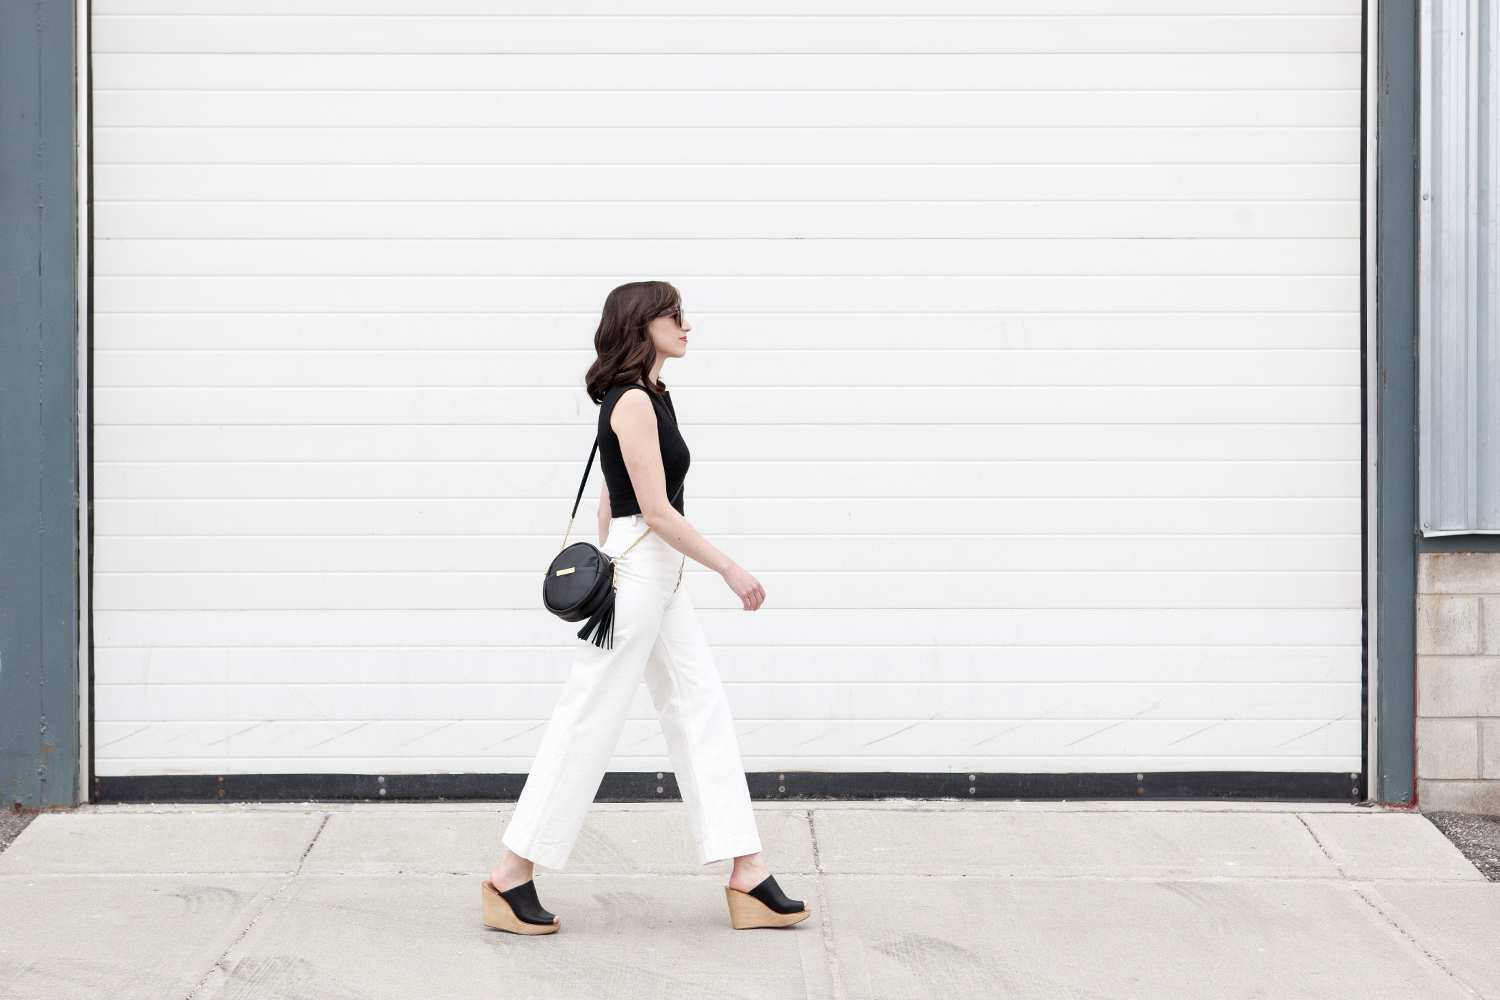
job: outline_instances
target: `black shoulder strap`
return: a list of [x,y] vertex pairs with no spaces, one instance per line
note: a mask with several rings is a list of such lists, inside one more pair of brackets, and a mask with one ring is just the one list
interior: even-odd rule
[[598,440],[596,436],[578,491],[574,507],[570,516],[570,520],[575,517],[578,508],[581,502],[581,498],[589,476],[595,456],[598,450]]

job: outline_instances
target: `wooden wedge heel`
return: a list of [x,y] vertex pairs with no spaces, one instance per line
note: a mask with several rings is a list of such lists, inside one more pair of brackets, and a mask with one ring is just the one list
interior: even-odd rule
[[560,923],[554,922],[554,915],[541,907],[537,896],[534,881],[529,881],[504,892],[498,890],[490,880],[482,882],[482,917],[484,926],[524,935],[538,935],[554,933],[560,928]]
[[771,875],[747,893],[726,886],[725,890],[733,927],[737,929],[790,926],[805,920],[810,914],[803,901],[788,899]]

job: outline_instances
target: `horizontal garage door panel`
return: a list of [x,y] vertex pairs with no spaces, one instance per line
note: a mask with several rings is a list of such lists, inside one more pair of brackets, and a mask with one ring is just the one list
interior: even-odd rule
[[[1106,499],[1102,498],[970,499],[871,499],[789,500],[759,498],[752,500],[696,500],[693,521],[714,536],[781,533],[794,523],[802,533],[888,535],[896,522],[912,535],[947,534],[964,527],[1006,534],[1120,533],[1263,534],[1357,534],[1358,498],[1304,499]],[[502,522],[510,532],[560,539],[558,509],[565,501],[421,500],[367,500],[337,504],[316,500],[115,500],[100,503],[95,526],[100,535],[339,534],[478,535],[492,533]],[[589,524],[594,508],[580,508],[578,524]]]
[[[781,352],[724,350],[704,356],[688,385],[702,387],[761,386],[772,380],[802,386],[936,386],[973,387],[1086,385],[1101,386],[1249,386],[1282,385],[1325,386],[1352,384],[1350,367],[1357,350],[1126,350],[862,351],[852,357],[848,351],[798,350],[792,366]],[[305,350],[291,351],[223,349],[189,355],[179,351],[112,352],[106,359],[111,387],[189,388],[210,386],[241,387],[248,381],[268,382],[277,377],[284,383],[312,387],[378,387],[415,383],[443,387],[466,386],[578,388],[580,370],[593,361],[589,351],[443,351],[423,350],[358,352]]]
[[[1080,618],[1100,627],[1073,637],[1079,641],[1109,639],[1132,645],[1011,645],[1007,652],[1005,681],[994,681],[993,655],[988,645],[905,642],[862,643],[855,612],[828,612],[829,643],[777,645],[775,658],[762,656],[763,645],[735,645],[715,622],[730,611],[701,612],[713,638],[719,667],[731,676],[731,693],[748,684],[845,684],[844,697],[880,699],[881,685],[973,684],[1019,691],[1028,685],[1045,685],[1055,695],[1077,694],[1075,683],[1109,683],[1113,692],[1164,690],[1173,685],[1194,685],[1208,698],[1219,684],[1315,684],[1336,690],[1358,653],[1297,631],[1295,619],[1262,611],[1260,621],[1293,631],[1282,645],[1256,645],[1286,634],[1251,636],[1233,646],[1148,644],[1104,628],[1105,612],[1092,612]],[[510,630],[500,617],[508,643],[502,656],[489,645],[400,646],[360,645],[367,633],[336,642],[337,632],[299,637],[301,644],[224,647],[215,640],[181,646],[116,644],[98,654],[107,661],[115,696],[137,698],[170,685],[357,685],[350,698],[362,697],[363,686],[476,685],[503,692],[506,684],[550,684],[562,681],[570,666],[569,656],[554,642],[526,646],[524,628]],[[285,621],[285,614],[231,614],[240,626],[249,627],[256,621]],[[1108,700],[1073,700],[1072,710],[1108,713]],[[403,625],[420,627],[424,612],[389,615]],[[1298,712],[1298,704],[1282,696],[1274,711]],[[882,612],[886,618],[921,617],[921,612]],[[1152,680],[1129,680],[1149,665]],[[348,702],[329,716],[353,715]],[[807,717],[800,702],[785,711]],[[888,712],[900,716],[896,703],[885,701]],[[473,712],[502,701],[477,702]],[[158,712],[179,711],[177,706],[159,705]],[[476,613],[460,613],[465,627]],[[504,676],[497,680],[496,667],[503,661]],[[138,613],[136,623],[157,616]],[[1023,640],[1029,633],[1010,631]]]
[[[376,210],[360,203],[240,202],[193,203],[122,201],[98,205],[95,222],[105,231],[127,231],[150,238],[392,238],[408,232],[413,239],[486,238],[499,231],[521,238],[621,239],[644,238],[712,238],[715,233],[757,239],[858,238],[982,238],[998,231],[1019,238],[1319,238],[1352,237],[1358,234],[1359,214],[1354,202],[1192,202],[1183,204],[1126,202],[941,202],[888,200],[879,202],[693,202],[690,210],[665,215],[661,203],[573,202],[384,203]],[[473,311],[461,301],[438,312]],[[522,311],[531,311],[525,300],[547,293],[538,288],[522,299]],[[1209,308],[1197,301],[1182,307],[1193,312]],[[1131,303],[1134,286],[1116,291]],[[117,311],[139,311],[127,299]],[[727,297],[719,308],[735,308],[735,299]],[[287,312],[305,309],[294,300]],[[872,303],[883,308],[898,308],[888,302]],[[1010,283],[994,278],[997,289]]]
[[[242,0],[99,0],[96,13],[115,15],[351,15],[411,16],[413,11],[410,0],[262,0],[249,9]],[[827,0],[817,8],[821,16],[877,15],[888,16],[979,15],[1094,15],[1122,13],[1120,3],[1107,0],[934,0],[915,12],[907,0]],[[1348,0],[1139,0],[1128,7],[1130,13],[1158,15],[1251,15],[1350,14]],[[728,15],[786,16],[807,14],[806,4],[790,0],[774,0],[707,11],[693,0],[652,0],[632,5],[627,12],[633,16]],[[527,0],[507,5],[507,13],[518,16],[579,16],[622,15],[619,5],[602,0]],[[419,12],[427,16],[494,15],[493,5],[484,0],[429,0]]]
[[[1092,314],[1007,311],[943,314],[940,336],[915,341],[911,313],[713,312],[713,346],[740,350],[865,349],[941,351],[960,349],[1136,349],[1289,348],[1358,350],[1359,312],[1294,313],[1271,310],[1254,313],[1210,313]],[[539,314],[498,313],[472,314],[138,314],[98,311],[109,318],[95,334],[98,348],[262,349],[335,348],[361,352],[365,350],[534,349],[569,349],[588,361],[599,310],[570,302],[565,309]],[[599,295],[608,294],[608,280],[599,280]],[[692,375],[684,368],[672,382]],[[689,320],[706,318],[697,309]]]
[[[740,720],[740,743],[747,770],[789,769],[782,746],[800,741],[800,769],[841,771],[870,770],[1090,771],[1114,757],[1114,768],[1218,770],[1341,770],[1340,745],[1359,736],[1360,721],[1131,720],[1121,723],[1080,720],[1011,721],[997,737],[995,722],[904,720],[895,734],[887,721],[844,720],[827,737],[807,737],[808,731],[829,731],[827,722]],[[541,740],[539,724],[471,720],[453,723],[387,721],[378,727],[296,721],[188,723],[161,721],[131,735],[115,724],[100,724],[96,737],[113,745],[121,767],[148,773],[167,772],[184,743],[220,746],[218,762],[228,771],[296,773],[310,771],[519,771],[528,765]],[[618,770],[649,770],[667,758],[658,723],[651,721],[626,721],[613,767]],[[852,752],[837,753],[847,741]]]
[[[1099,497],[1258,496],[1344,497],[1358,487],[1358,466],[1352,462],[1048,462],[1044,463],[952,462],[882,462],[735,462],[697,463],[694,470],[695,497],[740,500],[772,498],[844,498],[854,493],[867,498],[954,498],[1071,496],[1086,490]],[[553,464],[386,462],[240,463],[123,463],[98,468],[95,495],[101,498],[258,498],[399,499],[416,498],[533,499],[541,495],[565,501],[571,492],[564,483],[538,490],[538,480],[553,480]]]
[[[662,0],[621,10],[595,2],[513,6],[442,2],[102,0],[94,6],[96,767],[99,774],[526,771],[571,658],[570,630],[537,608],[536,571],[556,549],[595,417],[581,384],[602,297],[619,281],[661,276],[683,288],[694,348],[665,372],[694,455],[688,513],[767,584],[767,608],[746,616],[717,576],[690,568],[686,578],[724,676],[748,768],[853,771],[1359,770],[1361,733],[1360,7],[1342,2],[901,3],[703,7]],[[670,768],[648,698],[639,693],[612,769]],[[574,536],[592,531],[597,472]]]
[[719,54],[757,54],[768,50],[788,54],[913,52],[932,53],[985,53],[1260,52],[1322,52],[1358,50],[1360,19],[1347,12],[1323,15],[1167,16],[1130,12],[1122,16],[1052,17],[1037,14],[984,16],[741,16],[733,14],[710,16],[560,16],[471,14],[461,17],[278,15],[230,13],[211,15],[105,14],[95,13],[95,50],[100,52],[473,53],[514,51],[581,54],[692,51]]
[[[1006,433],[967,438],[936,435],[918,424],[821,425],[816,440],[801,436],[768,438],[763,428],[745,425],[694,425],[694,461],[785,462],[820,460],[832,451],[844,461],[1018,461],[1271,461],[1344,460],[1359,443],[1359,424],[1010,425]],[[566,425],[509,425],[501,432],[490,426],[242,425],[113,425],[95,427],[96,446],[112,455],[111,462],[212,462],[403,461],[420,457],[433,462],[555,461],[556,456],[589,444],[588,428]]]
[[[95,151],[100,163],[360,163],[435,164],[508,162],[522,164],[786,164],[790,163],[1125,164],[1358,164],[1361,132],[1357,126],[1317,128],[1280,127],[1112,128],[1064,127],[1026,128],[768,128],[512,129],[478,128],[421,129],[364,127],[310,128],[125,128],[96,125]],[[203,142],[205,131],[212,131],[213,143]]]
[[[1242,647],[1357,646],[1362,614],[1355,608],[1330,614],[1322,609],[994,609],[988,614],[942,609],[919,611],[792,609],[768,610],[764,616],[708,609],[701,616],[712,644],[759,647],[780,658],[783,647],[908,646],[1005,648],[1006,662],[1063,647],[1212,646],[1238,656]],[[567,663],[571,644],[558,641],[556,620],[539,610],[470,612],[460,611],[260,611],[204,612],[193,610],[134,613],[101,611],[98,622],[99,641],[111,647],[178,648],[260,647],[411,648],[486,647],[497,657],[503,650],[493,648],[493,637],[503,634],[507,646],[546,646]],[[1126,664],[1145,662],[1131,653]]]
[[897,240],[616,240],[612,241],[532,240],[283,240],[141,239],[98,241],[95,262],[114,278],[171,274],[186,278],[279,276],[288,268],[323,277],[503,276],[552,278],[562,266],[600,278],[648,260],[683,277],[703,278],[733,267],[759,282],[784,276],[805,280],[826,277],[978,277],[998,272],[1015,275],[1057,276],[1066,274],[1084,259],[1095,276],[1227,276],[1296,275],[1345,277],[1358,260],[1358,240],[1353,238],[1230,240],[1159,241],[1143,247],[1108,239],[947,239],[916,242]]
[[[996,607],[1134,607],[1225,608],[1294,606],[1340,608],[1359,598],[1360,573],[1317,571],[1239,573],[1147,572],[1041,573],[1020,571],[962,574],[955,572],[852,573],[845,571],[792,573],[770,569],[757,575],[788,606],[810,608],[966,608],[981,611]],[[266,574],[238,570],[224,574],[100,574],[94,584],[99,601],[107,607],[160,609],[194,605],[207,609],[300,607],[342,609],[472,608],[515,607],[540,600],[536,571],[483,574],[449,572],[422,579],[408,572],[389,577],[373,573]],[[699,606],[733,608],[741,602],[712,576],[690,576],[686,582],[699,593]]]
[[[850,572],[878,572],[896,562],[914,571],[992,572],[996,565],[1015,571],[1341,571],[1360,547],[1358,535],[1220,535],[1209,545],[1197,535],[1027,535],[962,534],[883,536],[878,550],[871,547],[869,535],[730,535],[744,560],[771,571],[806,572],[834,566]],[[115,537],[107,563],[96,559],[96,573],[212,572],[227,564],[252,572],[493,572],[493,567],[524,565],[548,558],[548,539],[518,534],[425,536],[217,535]]]
[[510,53],[503,59],[476,53],[319,53],[317,58],[279,52],[231,53],[104,52],[95,49],[96,93],[149,90],[321,92],[346,89],[410,93],[436,91],[580,91],[580,68],[598,90],[613,90],[626,79],[634,90],[658,92],[819,92],[837,80],[839,91],[1048,91],[1297,91],[1311,93],[1358,90],[1358,51],[1312,52],[1281,51],[1194,53],[1169,52],[1111,53],[1007,53],[1003,61],[985,53],[790,54],[767,52],[753,54],[672,52],[568,54]]
[[[1242,423],[1274,420],[1324,423],[1348,417],[1360,394],[1356,386],[1261,387],[1039,387],[869,388],[776,386],[760,388],[683,389],[674,397],[696,421],[784,425],[786,416],[794,413],[803,425],[882,422],[900,401],[907,422],[938,425],[1023,423],[1039,420],[1096,423]],[[127,423],[391,423],[487,423],[552,424],[579,416],[581,391],[552,388],[514,388],[500,394],[484,388],[440,387],[320,387],[152,388],[101,388],[95,393],[100,416]]]
[[949,128],[1044,128],[1064,119],[1074,127],[1281,127],[1344,126],[1359,109],[1359,91],[1209,93],[1184,91],[1106,93],[1086,92],[769,92],[746,93],[702,92],[655,93],[648,103],[631,90],[536,93],[518,101],[493,93],[445,92],[441,94],[381,90],[364,92],[226,91],[112,91],[100,93],[95,112],[108,116],[114,127],[212,127],[228,119],[248,128],[357,127],[449,128],[796,128],[800,127]]

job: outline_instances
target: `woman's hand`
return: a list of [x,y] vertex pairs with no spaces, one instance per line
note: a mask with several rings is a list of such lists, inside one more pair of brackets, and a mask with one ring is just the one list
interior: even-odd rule
[[750,574],[736,564],[733,564],[721,574],[732,591],[741,599],[744,611],[756,611],[765,600],[765,591],[761,584]]

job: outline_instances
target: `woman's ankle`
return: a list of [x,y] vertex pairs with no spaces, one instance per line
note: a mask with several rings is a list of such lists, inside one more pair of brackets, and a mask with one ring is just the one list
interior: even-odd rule
[[742,892],[748,892],[771,874],[761,853],[734,858],[734,867],[730,877],[730,887]]
[[534,864],[509,850],[492,871],[491,881],[499,891],[507,891],[532,880],[534,872]]

